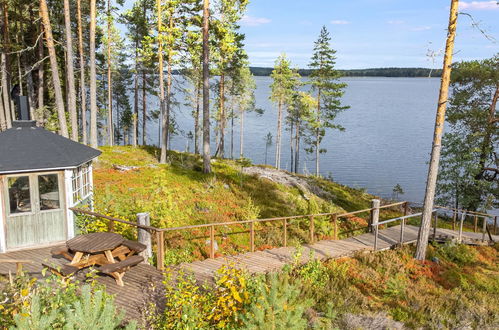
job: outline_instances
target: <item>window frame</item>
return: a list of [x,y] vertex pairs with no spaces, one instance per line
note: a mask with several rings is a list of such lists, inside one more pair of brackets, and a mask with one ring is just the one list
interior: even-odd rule
[[87,198],[92,195],[92,182],[91,178],[92,172],[92,167],[91,162],[87,162],[73,169],[71,173],[71,186],[72,190],[71,193],[71,197],[72,205],[76,205]]

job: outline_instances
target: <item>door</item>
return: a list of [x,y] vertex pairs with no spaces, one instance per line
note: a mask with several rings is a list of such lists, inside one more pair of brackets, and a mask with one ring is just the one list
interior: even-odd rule
[[45,173],[29,174],[7,176],[5,181],[6,211],[6,246],[8,250],[17,248],[48,244],[49,243],[62,241],[66,239],[66,235],[63,190],[63,175],[57,172],[49,172]]

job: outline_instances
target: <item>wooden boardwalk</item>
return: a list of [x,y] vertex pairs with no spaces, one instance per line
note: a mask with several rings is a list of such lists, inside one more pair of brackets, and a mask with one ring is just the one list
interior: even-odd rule
[[[231,264],[246,270],[251,274],[275,271],[292,262],[297,252],[295,247],[282,247],[261,251],[251,252],[234,256],[228,256],[172,266],[173,271],[183,270],[192,273],[198,282],[212,282],[216,271],[224,265]],[[161,287],[162,273],[155,268],[146,264],[140,264],[126,273],[124,277],[125,287],[119,287],[113,278],[106,276],[98,276],[97,281],[105,285],[108,292],[116,296],[116,303],[125,310],[128,318],[138,318],[144,305],[151,296],[145,292],[145,288],[152,284]],[[305,262],[312,257],[322,260],[350,256],[358,252],[372,250],[374,242],[374,234],[369,233],[340,240],[324,240],[301,247],[300,262]],[[32,264],[26,264],[23,269],[30,275],[41,277],[42,261],[66,263],[66,260],[53,257],[49,254],[52,247],[31,249],[0,254],[0,274],[15,273],[15,264],[1,263],[1,259],[18,259],[31,260]],[[378,250],[384,250],[399,244],[400,234],[400,226],[393,226],[379,231]],[[404,244],[414,243],[417,238],[418,227],[406,225],[404,232]],[[472,244],[481,244],[482,233],[463,232],[463,243]],[[437,238],[444,239],[457,238],[459,232],[446,229],[437,229]],[[494,235],[492,239],[499,242],[499,235]],[[79,280],[84,280],[84,276],[79,276]],[[488,235],[485,241],[488,242]],[[156,295],[155,299],[160,299]]]
[[[224,265],[229,264],[247,270],[250,274],[263,273],[279,270],[285,265],[293,262],[298,250],[294,247],[281,247],[260,251],[250,252],[234,256],[228,256],[181,264],[173,268],[176,272],[181,269],[188,273],[192,273],[198,282],[212,282],[217,270]],[[311,257],[321,260],[334,259],[353,255],[362,251],[372,251],[374,244],[374,235],[369,233],[339,240],[324,240],[301,246],[299,263],[306,263]],[[386,250],[399,244],[401,227],[399,225],[380,230],[378,240],[378,250]],[[413,243],[417,240],[419,227],[405,225],[403,245]],[[459,232],[448,229],[437,229],[436,236],[438,241],[456,239]],[[463,232],[463,244],[481,244],[482,233]],[[499,241],[499,235],[492,236],[495,242]],[[488,235],[484,244],[488,244]]]

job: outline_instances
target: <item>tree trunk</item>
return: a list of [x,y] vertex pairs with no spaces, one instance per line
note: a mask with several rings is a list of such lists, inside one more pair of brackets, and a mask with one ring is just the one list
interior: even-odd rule
[[71,127],[71,139],[78,142],[78,123],[77,118],[76,97],[76,93],[74,77],[74,69],[73,65],[74,61],[73,54],[72,38],[69,0],[64,0],[64,11],[65,31],[67,56],[66,60],[67,70],[68,94],[68,104],[70,117]]
[[108,110],[107,117],[108,135],[108,144],[113,147],[114,141],[113,113],[112,87],[112,79],[111,56],[111,16],[110,0],[108,0],[107,3],[107,64],[107,71],[108,93]]
[[425,260],[431,223],[435,192],[441,148],[441,143],[446,110],[452,65],[452,58],[457,24],[458,10],[458,0],[451,0],[451,4],[449,21],[442,76],[436,116],[432,149],[428,173],[424,202],[421,226],[419,230],[415,258],[421,260]]
[[160,163],[165,164],[167,159],[167,141],[168,137],[167,126],[167,120],[165,102],[164,80],[163,65],[163,47],[162,32],[163,28],[162,25],[161,0],[157,0],[156,5],[157,5],[158,29],[158,48],[159,80],[160,109],[161,117],[161,136],[160,147],[161,145]]
[[146,128],[147,120],[147,75],[146,70],[147,69],[143,68],[142,73],[142,119],[143,117],[142,124],[142,145],[146,145],[147,143],[147,132]]
[[275,163],[275,167],[280,170],[280,166],[281,146],[281,140],[282,120],[282,103],[281,99],[278,103],[278,112],[277,127],[276,148],[276,153],[275,158],[276,156]]
[[79,51],[80,71],[80,83],[81,105],[81,118],[82,136],[82,140],[83,144],[87,144],[87,138],[86,105],[86,96],[85,73],[85,62],[84,58],[83,37],[83,33],[81,15],[81,0],[77,0],[77,12],[78,34],[78,47]]
[[210,77],[209,68],[209,0],[204,0],[203,5],[203,173],[211,173],[210,152],[210,120],[209,97],[209,75]]
[[139,76],[138,67],[138,48],[139,46],[138,37],[136,34],[135,49],[135,61],[134,84],[134,110],[132,127],[133,133],[132,140],[132,144],[135,148],[136,147],[138,143],[138,115],[139,109],[138,111],[139,98],[138,100],[139,95],[138,76]]
[[[38,96],[37,108],[39,109],[44,107],[44,82],[45,84],[44,77],[44,61],[43,63],[44,55],[44,51],[43,38],[40,38],[38,48],[38,59],[40,62],[38,66],[38,85],[37,98]],[[43,24],[40,24],[39,34],[40,33],[44,33],[43,28]]]
[[230,152],[231,156],[231,159],[234,159],[233,151],[234,149],[234,112],[232,109],[231,114],[231,148]]
[[195,128],[194,126],[195,134],[195,152],[196,154],[200,154],[200,141],[202,140],[201,135],[201,131],[202,132],[199,118],[200,114],[200,108],[201,86],[201,80],[196,81],[195,93],[196,97],[195,104],[196,104],[195,109]]
[[289,133],[290,139],[290,172],[294,172],[294,151],[293,136],[294,124],[292,120],[291,119],[290,128],[290,135]]
[[298,173],[299,171],[299,162],[300,144],[300,122],[298,118],[296,126],[295,143],[296,144],[295,147],[295,173]]
[[12,121],[16,117],[12,117],[11,104],[9,93],[10,86],[9,81],[10,81],[9,77],[8,54],[10,47],[9,48],[8,18],[8,14],[6,4],[4,1],[1,5],[2,12],[1,21],[2,24],[0,24],[3,28],[2,35],[3,33],[2,49],[1,47],[0,59],[1,81],[3,101],[3,105],[5,116],[6,127],[10,129]]
[[171,97],[172,75],[172,67],[171,62],[172,60],[171,55],[170,53],[168,57],[167,70],[167,79],[166,102],[166,138],[165,142],[167,150],[171,149],[170,148],[171,139],[170,134],[171,134],[170,130],[171,128],[170,124],[171,110]]
[[221,158],[225,158],[225,153],[224,155],[225,149],[225,126],[226,122],[224,98],[225,80],[225,75],[223,71],[222,72],[220,78],[219,87],[220,107],[219,112],[220,110],[220,125],[219,123],[220,131],[220,138],[219,149]]
[[97,128],[97,97],[96,90],[97,86],[96,81],[96,60],[95,55],[96,51],[95,46],[96,24],[96,0],[90,0],[90,145],[96,149],[98,145]]
[[44,26],[47,47],[48,49],[52,75],[53,84],[60,129],[60,134],[65,137],[69,137],[67,125],[66,120],[64,102],[62,94],[61,85],[59,77],[59,70],[58,66],[57,59],[49,16],[46,0],[40,0],[40,13],[41,13]]
[[244,156],[244,149],[243,151],[244,145],[244,109],[241,108],[240,113],[240,158],[243,158]]
[[[315,151],[316,155],[316,165],[315,163],[316,171],[316,176],[319,177],[320,175],[319,171],[320,171],[319,167],[319,163],[320,159],[319,160],[320,154],[320,142],[319,137],[320,139],[320,132],[318,127],[316,130],[316,132]],[[319,87],[318,91],[318,95],[317,100],[318,100],[317,105],[317,118],[319,126],[320,128],[321,120],[321,113],[320,109],[321,105],[321,90]]]
[[11,113],[10,108],[10,99],[8,89],[7,69],[6,66],[6,55],[3,51],[0,55],[0,62],[1,80],[2,92],[3,106],[5,126],[6,128],[10,128],[12,123]]

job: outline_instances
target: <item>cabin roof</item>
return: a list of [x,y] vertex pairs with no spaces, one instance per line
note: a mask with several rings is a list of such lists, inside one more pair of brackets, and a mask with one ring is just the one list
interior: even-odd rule
[[13,121],[12,128],[0,133],[0,174],[35,171],[51,170],[67,168],[73,168],[83,164],[95,158],[101,154],[100,151],[56,134],[36,126],[35,121]]

